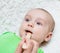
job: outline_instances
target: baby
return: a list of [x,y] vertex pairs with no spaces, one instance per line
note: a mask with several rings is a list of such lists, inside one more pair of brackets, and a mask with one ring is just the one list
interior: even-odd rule
[[[43,9],[37,8],[35,9],[33,9],[28,12],[25,17],[23,22],[22,23],[20,30],[20,35],[22,38],[22,40],[19,44],[17,48],[15,53],[39,53],[37,52],[38,48],[40,48],[42,42],[47,42],[51,39],[53,30],[54,30],[55,23],[53,18],[50,13]],[[30,34],[30,35],[29,36],[29,34]],[[28,36],[28,37],[27,38],[27,36]],[[25,45],[25,46],[24,47],[24,45]]]

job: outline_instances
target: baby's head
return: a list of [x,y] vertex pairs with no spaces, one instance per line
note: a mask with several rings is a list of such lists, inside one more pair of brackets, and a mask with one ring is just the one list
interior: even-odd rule
[[30,38],[36,41],[40,44],[44,41],[46,41],[46,42],[50,40],[52,36],[52,33],[54,29],[55,24],[54,20],[51,15],[50,13],[43,9],[37,8],[35,9],[30,10],[27,14],[26,14],[21,26],[20,31],[20,36],[22,37],[26,36],[27,33],[31,33],[32,37]]

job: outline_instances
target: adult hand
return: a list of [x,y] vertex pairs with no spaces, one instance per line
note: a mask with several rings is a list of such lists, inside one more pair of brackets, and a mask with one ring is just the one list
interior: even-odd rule
[[[16,53],[37,53],[37,52],[39,45],[36,41],[28,39],[23,39],[18,46],[17,51],[16,49]],[[22,47],[25,42],[26,44],[28,47],[29,48],[23,49]]]

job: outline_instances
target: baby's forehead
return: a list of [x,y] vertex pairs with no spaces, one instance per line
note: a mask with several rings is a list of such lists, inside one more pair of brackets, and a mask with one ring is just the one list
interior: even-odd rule
[[40,12],[47,14],[45,13],[50,14],[49,12],[43,9],[31,9],[33,10],[30,10],[29,9],[28,14],[31,13],[42,13]]
[[[47,20],[47,21],[51,19],[50,17],[52,16],[47,12],[43,10],[39,9],[33,9],[29,11],[27,11],[29,12],[25,15],[30,17],[34,16],[33,17],[37,17],[37,19],[43,19]],[[35,18],[33,18],[33,19],[34,19]]]
[[36,15],[40,16],[38,15],[43,15],[47,17],[47,16],[51,16],[51,14],[47,11],[43,9],[33,9],[29,11],[28,11],[27,15],[33,15],[34,13],[34,17]]

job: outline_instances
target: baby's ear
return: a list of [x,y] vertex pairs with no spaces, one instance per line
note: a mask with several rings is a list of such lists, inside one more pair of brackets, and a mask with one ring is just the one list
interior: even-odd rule
[[45,38],[45,41],[48,42],[50,40],[52,36],[52,32],[49,32]]

